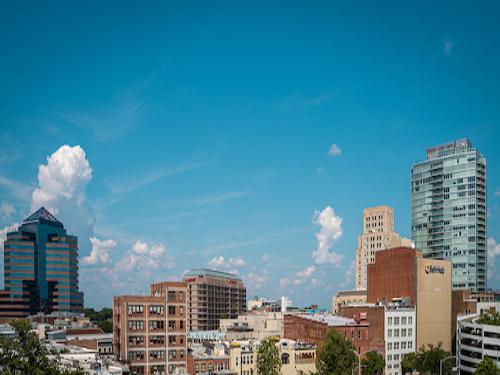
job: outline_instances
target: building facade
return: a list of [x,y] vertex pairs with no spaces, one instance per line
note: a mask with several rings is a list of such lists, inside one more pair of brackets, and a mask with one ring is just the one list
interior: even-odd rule
[[416,307],[416,330],[417,334],[416,341],[417,348],[430,344],[437,345],[441,343],[445,350],[451,350],[451,338],[452,332],[451,325],[452,314],[451,261],[445,260],[423,258],[421,252],[415,249],[405,248],[393,248],[376,254],[376,262],[368,266],[368,302],[388,305],[395,302]]
[[219,329],[219,322],[221,318],[237,318],[239,314],[244,314],[246,310],[246,289],[241,279],[234,274],[206,269],[196,269],[188,271],[185,275],[184,280],[188,286],[188,329],[191,331],[203,331]]
[[189,375],[212,374],[230,374],[229,365],[229,355],[226,353],[223,345],[218,345],[211,347],[200,345],[193,345],[188,349],[187,366],[187,372]]
[[457,364],[460,374],[471,374],[475,373],[475,367],[479,363],[487,356],[494,360],[497,366],[500,367],[500,326],[481,324],[479,321],[479,314],[472,314],[459,317],[457,321]]
[[130,364],[131,375],[156,375],[185,373],[187,364],[187,341],[186,337],[187,329],[186,317],[187,313],[187,288],[185,283],[177,282],[165,282],[151,285],[151,296],[118,296],[113,298],[113,338],[114,352],[118,360]]
[[373,207],[363,209],[363,225],[362,234],[358,236],[358,243],[356,251],[356,290],[366,290],[367,286],[367,265],[375,262],[375,253],[379,251],[394,247],[407,246],[411,246],[411,240],[400,237],[394,230],[394,209],[388,206],[384,205],[382,206]]
[[403,374],[400,363],[406,353],[416,352],[416,312],[414,308],[410,307],[392,306],[385,307],[385,328],[384,332],[385,340],[385,375],[398,375]]
[[338,314],[341,307],[346,306],[367,304],[367,290],[355,290],[353,291],[339,291],[336,295],[332,297],[332,311],[334,315]]
[[452,285],[453,289],[469,289],[473,291],[484,291],[486,287],[487,218],[486,185],[486,159],[472,145],[466,138],[427,149],[425,161],[414,163],[411,174],[412,236],[417,248],[423,251],[425,257],[451,260],[453,266]]
[[4,272],[5,288],[0,294],[0,317],[23,317],[41,312],[48,313],[56,312],[67,313],[80,313],[83,309],[83,293],[79,291],[78,256],[78,242],[76,236],[68,235],[62,223],[42,207],[23,221],[17,230],[9,233],[4,244]]
[[319,348],[322,344],[328,332],[333,329],[350,341],[351,341],[357,352],[363,357],[367,352],[374,350],[383,353],[384,349],[383,342],[380,344],[374,340],[370,331],[370,325],[364,314],[358,314],[355,319],[348,318],[330,315],[296,315],[286,314],[284,321],[284,338],[300,342],[313,344]]
[[237,340],[250,340],[248,339],[262,340],[271,337],[283,337],[283,313],[279,312],[255,311],[255,312],[242,315],[235,319],[220,319],[220,331],[224,332],[226,340],[230,341]]

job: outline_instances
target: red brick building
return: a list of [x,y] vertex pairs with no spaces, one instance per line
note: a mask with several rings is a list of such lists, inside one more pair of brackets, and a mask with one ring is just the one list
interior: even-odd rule
[[114,353],[120,361],[129,363],[131,375],[175,374],[177,368],[186,368],[187,356],[187,344],[186,335],[187,331],[186,316],[187,287],[185,283],[177,282],[157,283],[151,286],[152,296],[118,296],[113,298],[113,339]]
[[208,373],[212,374],[223,373],[227,374],[230,368],[230,356],[224,353],[224,348],[216,350],[212,348],[202,346],[198,347],[194,347],[190,348],[187,359],[187,371],[188,375],[206,374]]
[[409,298],[410,305],[415,305],[416,299],[416,282],[417,258],[421,258],[422,254],[420,251],[406,247],[400,247],[377,252],[375,253],[375,263],[367,265],[368,290],[367,303],[374,303],[380,302],[385,303],[392,302],[393,299],[405,298]]
[[385,346],[384,331],[384,322],[385,310],[384,306],[378,305],[362,305],[360,306],[341,306],[339,312],[339,316],[356,320],[357,319],[365,319],[369,324],[369,330],[370,350],[375,350],[382,354],[384,353]]
[[328,332],[332,329],[334,329],[352,342],[357,352],[363,355],[372,350],[377,350],[383,353],[384,347],[383,343],[381,348],[377,345],[372,345],[371,341],[370,324],[363,314],[356,315],[354,319],[330,315],[294,315],[288,314],[284,316],[284,338],[306,343],[310,343],[315,345],[320,348]]

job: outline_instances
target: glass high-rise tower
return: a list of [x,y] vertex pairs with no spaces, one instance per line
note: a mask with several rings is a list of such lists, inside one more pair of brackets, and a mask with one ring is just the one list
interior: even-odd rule
[[76,236],[68,235],[62,223],[42,207],[23,221],[19,228],[15,231],[8,233],[4,246],[4,271],[5,289],[0,292],[0,317],[20,317],[43,312],[47,313],[58,312],[81,312],[83,308],[83,293],[79,291],[78,282],[78,245]]
[[417,249],[421,250],[425,257],[452,260],[452,289],[468,289],[474,291],[484,291],[486,287],[487,256],[486,167],[486,160],[467,138],[459,140],[427,149],[426,160],[413,164],[411,180],[412,228],[412,237]]

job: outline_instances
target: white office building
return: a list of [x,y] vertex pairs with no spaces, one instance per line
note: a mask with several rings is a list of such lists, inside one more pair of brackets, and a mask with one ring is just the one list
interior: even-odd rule
[[385,310],[384,334],[385,342],[385,361],[386,365],[385,370],[385,375],[398,375],[402,374],[401,365],[401,361],[405,354],[416,351],[416,313],[414,307],[387,306]]

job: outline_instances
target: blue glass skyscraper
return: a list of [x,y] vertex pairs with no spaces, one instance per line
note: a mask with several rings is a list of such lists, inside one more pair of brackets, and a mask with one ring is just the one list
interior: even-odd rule
[[0,317],[19,317],[42,312],[48,313],[57,312],[81,312],[83,308],[83,293],[79,291],[78,282],[78,244],[76,236],[68,235],[62,223],[42,207],[23,221],[22,225],[16,231],[8,233],[4,246],[4,260],[5,290],[0,292]]

